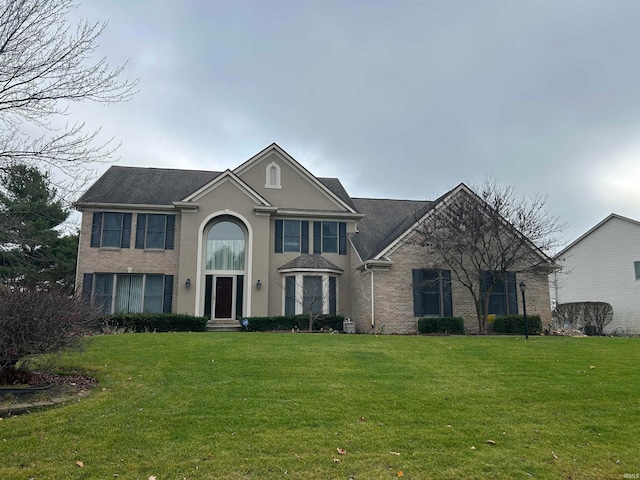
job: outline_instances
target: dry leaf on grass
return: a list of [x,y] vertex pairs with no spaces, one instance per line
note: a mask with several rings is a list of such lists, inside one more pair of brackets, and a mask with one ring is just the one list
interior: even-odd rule
[[81,468],[84,467],[84,463],[81,461],[76,461],[76,465]]
[[346,454],[346,450],[341,448],[337,448],[337,452],[342,455]]
[[399,456],[401,454],[398,452],[390,451],[389,453],[393,455]]

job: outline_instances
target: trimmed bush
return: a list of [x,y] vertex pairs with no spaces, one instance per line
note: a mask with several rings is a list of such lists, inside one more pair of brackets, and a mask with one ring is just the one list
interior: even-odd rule
[[158,332],[181,331],[188,331],[199,332],[206,331],[206,326],[208,319],[205,317],[199,317],[183,314],[142,313],[132,313],[114,315],[108,318],[107,322],[112,325],[136,332],[153,331]]
[[[509,315],[507,316],[500,316],[495,318],[494,325],[494,331],[496,334],[517,335],[525,335],[524,320],[523,315]],[[541,320],[539,315],[527,315],[528,333],[530,335],[540,335],[542,331],[542,327]]]
[[[297,315],[293,316],[256,317],[248,317],[249,324],[248,331],[279,331],[297,329],[301,331],[308,331],[309,319],[308,315]],[[342,331],[344,318],[342,315],[327,316],[323,315],[315,319],[313,323],[313,330],[326,330],[330,329],[335,330]]]
[[428,318],[422,318],[418,319],[418,332],[423,333],[450,334],[464,334],[464,320],[459,317],[430,317]]

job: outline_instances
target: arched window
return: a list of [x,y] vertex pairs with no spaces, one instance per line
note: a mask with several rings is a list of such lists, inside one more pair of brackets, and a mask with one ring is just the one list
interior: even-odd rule
[[245,269],[245,234],[242,228],[237,224],[231,221],[220,221],[212,226],[207,235],[207,245],[206,270],[216,270],[237,271]]
[[281,173],[279,165],[275,162],[271,162],[266,169],[266,179],[265,188],[272,188],[281,189]]

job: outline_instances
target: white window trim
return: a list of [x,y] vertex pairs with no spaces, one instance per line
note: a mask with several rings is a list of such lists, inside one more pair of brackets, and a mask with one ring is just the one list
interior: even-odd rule
[[285,315],[286,301],[286,277],[295,277],[295,315],[300,315],[306,313],[303,311],[304,297],[304,276],[318,276],[322,278],[322,296],[323,294],[322,315],[329,315],[330,302],[329,293],[330,295],[329,277],[336,277],[336,314],[339,310],[339,282],[338,275],[328,273],[320,271],[306,271],[304,272],[283,274],[282,291],[282,315]]

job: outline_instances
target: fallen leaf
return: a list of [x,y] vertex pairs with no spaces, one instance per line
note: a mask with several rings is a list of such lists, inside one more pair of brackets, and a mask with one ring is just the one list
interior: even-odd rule
[[477,447],[473,446],[469,449],[474,450],[476,450],[476,448]]
[[340,460],[338,458],[334,458],[333,461],[335,463],[340,463]]
[[346,450],[341,448],[337,448],[337,452],[342,455],[346,454]]
[[398,477],[403,477],[404,475],[405,474],[401,471],[398,471],[397,474]]
[[81,461],[76,461],[76,465],[81,468],[85,467],[84,466],[83,462]]
[[400,454],[401,453],[397,452],[390,451],[389,453],[393,455],[400,456]]
[[552,454],[554,458],[555,459],[556,459],[557,461],[558,457],[552,450]]
[[595,369],[595,366],[592,365],[588,368],[592,369]]
[[157,476],[150,476],[149,475],[148,480],[157,480],[156,477]]
[[448,428],[452,428],[452,425],[448,424],[445,426]]
[[486,442],[487,444],[492,445],[496,445],[496,442],[494,440],[488,439]]

